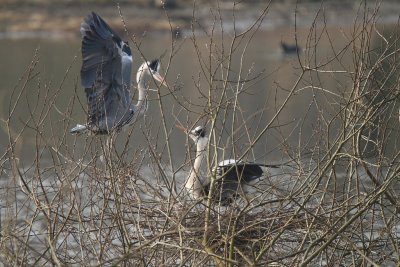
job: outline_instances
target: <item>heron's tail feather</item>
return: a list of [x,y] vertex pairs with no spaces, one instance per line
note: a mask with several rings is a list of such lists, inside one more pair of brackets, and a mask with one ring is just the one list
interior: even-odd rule
[[86,125],[83,125],[77,124],[75,127],[70,130],[70,133],[73,134],[77,134],[77,135],[85,133],[89,130],[88,129]]
[[274,164],[263,164],[255,163],[259,166],[269,168],[281,168],[283,166],[290,167],[294,168],[294,166],[289,164],[290,163],[293,161],[288,161],[286,162]]

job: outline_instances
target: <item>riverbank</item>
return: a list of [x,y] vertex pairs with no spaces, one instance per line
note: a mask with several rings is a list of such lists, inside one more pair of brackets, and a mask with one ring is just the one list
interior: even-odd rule
[[[100,4],[88,3],[82,3],[78,1],[64,2],[53,4],[49,4],[45,1],[34,4],[24,4],[11,2],[0,7],[0,38],[78,38],[80,24],[84,16],[91,11],[99,12],[113,28],[120,32],[124,30],[117,4],[106,2]],[[208,3],[195,6],[195,12],[193,12],[193,4],[168,5],[164,7],[160,5],[146,5],[140,2],[132,3],[122,3],[120,7],[126,26],[130,33],[140,35],[144,33],[151,34],[162,32],[179,31],[186,32],[191,31],[193,16],[196,20],[195,24],[197,28],[208,30],[216,19],[222,18],[224,30],[229,31],[233,29],[233,14],[231,10],[235,9],[236,29],[240,31],[251,25],[258,17],[267,4],[258,2],[235,4],[229,1],[222,1],[219,6],[220,13],[216,4]],[[348,24],[353,23],[360,6],[352,2],[345,1],[338,3],[333,1],[322,4],[313,2],[300,4],[297,6],[291,3],[273,3],[269,5],[268,13],[260,28],[268,29],[285,26],[294,26],[296,22],[299,27],[310,27],[319,12],[318,22],[330,24]],[[400,3],[390,2],[380,3],[378,16],[381,23],[393,24],[397,22],[400,12]],[[372,3],[368,5],[370,14],[376,10],[376,5]]]

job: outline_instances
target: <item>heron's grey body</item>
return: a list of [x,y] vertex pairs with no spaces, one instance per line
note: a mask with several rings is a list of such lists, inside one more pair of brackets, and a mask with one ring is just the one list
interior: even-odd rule
[[[245,162],[241,160],[228,159],[220,162],[213,170],[215,174],[216,179],[218,182],[216,185],[216,198],[220,199],[222,204],[226,204],[229,203],[233,196],[238,193],[238,191],[241,187],[241,185],[250,183],[264,175],[264,171],[261,167],[275,168],[278,166],[274,165],[268,165],[251,162]],[[210,186],[210,182],[208,182],[203,185],[203,190],[205,195],[209,195]]]
[[159,65],[158,60],[143,63],[139,69],[137,77],[138,81],[139,97],[137,105],[133,104],[132,99],[131,90],[132,54],[128,43],[123,41],[108,25],[100,16],[93,12],[84,19],[81,25],[82,43],[82,55],[81,84],[85,89],[88,105],[88,119],[85,125],[79,124],[69,131],[74,134],[78,134],[90,131],[95,134],[108,134],[112,132],[118,131],[124,126],[135,121],[138,117],[143,115],[147,107],[147,83],[148,79],[144,75],[154,75],[154,79],[162,78],[158,73]]

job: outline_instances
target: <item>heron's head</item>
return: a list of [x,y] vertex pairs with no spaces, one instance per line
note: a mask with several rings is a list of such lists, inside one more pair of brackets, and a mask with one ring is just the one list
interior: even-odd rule
[[129,46],[129,43],[124,41],[121,42],[122,49],[121,47],[122,52],[128,56],[132,57],[130,56],[132,56],[131,50]]
[[202,126],[198,126],[196,127],[192,130],[187,129],[179,125],[176,125],[177,128],[185,132],[193,141],[196,145],[200,145],[203,148],[207,145],[208,139],[206,135],[207,133],[206,128]]
[[196,127],[188,133],[192,140],[196,142],[197,141],[202,138],[205,138],[206,136],[206,131],[205,127],[199,126]]
[[118,47],[119,53],[122,56],[127,56],[131,57],[132,55],[130,47],[128,42],[122,40],[119,36],[115,35],[113,35],[112,39]]
[[146,74],[152,77],[157,81],[161,83],[161,85],[167,86],[167,84],[164,77],[159,73],[160,67],[160,60],[156,59],[152,61],[147,61],[142,64],[139,68],[138,72],[137,73],[137,82],[139,83],[141,79],[143,79],[145,74]]

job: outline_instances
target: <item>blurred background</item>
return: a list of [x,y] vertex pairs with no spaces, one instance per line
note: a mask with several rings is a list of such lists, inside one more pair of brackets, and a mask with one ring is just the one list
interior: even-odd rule
[[[121,31],[123,27],[118,16],[117,5],[121,7],[123,13],[126,18],[126,23],[131,33],[141,34],[145,31],[169,31],[170,27],[185,30],[190,28],[193,12],[193,7],[196,7],[196,14],[197,22],[204,26],[208,26],[212,23],[210,10],[219,7],[226,23],[232,20],[232,11],[234,7],[236,19],[242,23],[248,22],[257,17],[264,6],[269,5],[267,20],[262,25],[263,29],[290,26],[294,26],[294,11],[297,6],[297,25],[302,26],[310,26],[318,10],[323,10],[325,23],[340,25],[349,24],[354,21],[355,12],[362,6],[362,1],[339,0],[335,1],[313,1],[309,0],[297,1],[293,0],[275,1],[256,0],[240,1],[223,0],[219,1],[201,0],[195,1],[173,0],[138,0],[132,1],[80,0],[60,0],[56,1],[44,0],[0,0],[0,38],[25,38],[29,37],[64,38],[74,38],[79,37],[79,26],[83,16],[92,11],[98,11],[115,28]],[[400,7],[398,1],[385,0],[379,2],[380,23],[395,23],[398,18]],[[373,9],[375,1],[367,1]],[[170,21],[166,20],[166,12]]]
[[[201,69],[193,44],[193,34],[206,55],[212,32],[215,40],[229,44],[234,32],[243,32],[257,21],[262,10],[268,6],[266,17],[260,24],[244,54],[241,72],[246,73],[250,70],[253,77],[262,73],[262,78],[247,88],[248,93],[240,97],[244,117],[250,116],[259,110],[265,110],[263,116],[255,119],[265,121],[275,114],[276,100],[283,99],[298,78],[300,71],[299,61],[312,58],[316,64],[327,62],[337,53],[348,46],[357,23],[361,22],[365,2],[353,1],[271,1],[225,1],[141,0],[133,1],[19,0],[1,0],[0,5],[0,103],[0,118],[5,122],[10,111],[10,104],[15,98],[14,91],[24,85],[26,94],[15,110],[11,127],[16,134],[28,119],[33,107],[28,104],[41,99],[44,92],[57,92],[58,97],[55,103],[58,111],[54,110],[53,130],[62,130],[86,119],[84,90],[80,87],[80,23],[89,12],[94,11],[100,15],[126,40],[130,41],[134,57],[134,71],[146,59],[164,57],[163,64],[164,69],[170,56],[171,60],[166,76],[169,83],[183,99],[190,104],[194,111],[202,111],[204,100],[195,85]],[[297,144],[299,139],[311,136],[317,113],[311,91],[303,90],[281,115],[281,123],[285,125],[278,134],[270,130],[255,153],[255,160],[276,159],[276,145],[284,137]],[[370,16],[377,11],[377,25],[383,34],[390,36],[397,31],[397,22],[400,11],[400,4],[396,1],[383,1],[378,5],[372,0],[365,9]],[[163,99],[168,115],[168,125],[173,127],[177,116],[184,122],[188,116],[191,121],[197,120],[198,115],[182,112],[175,99],[165,92]],[[337,75],[315,80],[309,79],[314,85],[336,91],[344,91],[353,82],[347,75]],[[22,158],[32,159],[35,145],[34,133],[26,129],[19,140],[17,149]],[[352,51],[345,51],[338,62],[330,62],[330,70],[352,69]],[[178,161],[184,158],[184,136],[173,131],[170,138],[176,150]],[[159,127],[160,112],[154,100],[150,105],[148,117],[155,128]],[[82,103],[76,102],[67,126],[63,117],[56,115],[65,111],[76,94]],[[233,73],[238,73],[240,60],[244,47],[243,42],[233,57]],[[6,125],[1,122],[0,135],[0,148],[6,149],[8,132]],[[33,60],[36,62],[33,78],[26,82],[23,78]],[[297,121],[304,121],[303,127],[311,131],[300,136]],[[371,41],[372,47],[379,48],[381,41],[372,36]],[[135,135],[135,143],[144,143],[143,135],[139,133]],[[312,53],[304,52],[307,46],[312,49]],[[150,93],[151,100],[156,99],[156,94]],[[319,101],[329,101],[329,96]],[[247,143],[243,141],[240,145],[245,147]]]

